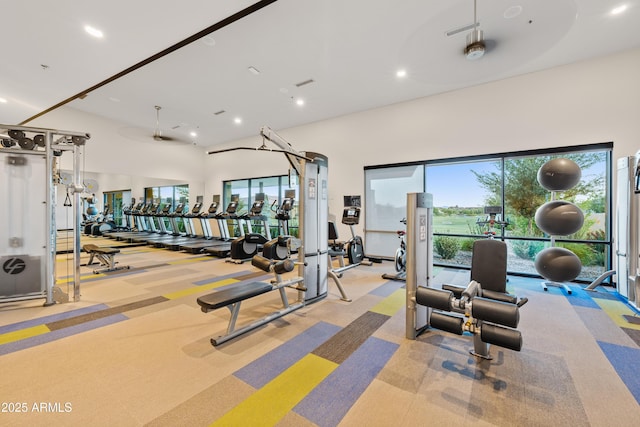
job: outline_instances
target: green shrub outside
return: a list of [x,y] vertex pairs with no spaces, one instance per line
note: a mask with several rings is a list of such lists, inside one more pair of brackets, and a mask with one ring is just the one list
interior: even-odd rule
[[460,248],[460,243],[456,238],[447,236],[436,236],[433,243],[435,251],[444,259],[451,259],[455,257]]

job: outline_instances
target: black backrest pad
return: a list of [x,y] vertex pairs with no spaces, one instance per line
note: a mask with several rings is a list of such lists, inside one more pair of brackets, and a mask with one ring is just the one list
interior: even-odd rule
[[474,241],[471,268],[471,279],[479,282],[482,288],[498,292],[506,292],[507,251],[506,243],[499,240],[487,239]]

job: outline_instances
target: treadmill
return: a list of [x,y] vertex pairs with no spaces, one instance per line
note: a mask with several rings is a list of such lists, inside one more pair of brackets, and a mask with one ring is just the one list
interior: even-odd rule
[[164,222],[164,218],[168,217],[171,207],[170,203],[163,204],[161,209],[157,209],[153,212],[149,213],[148,219],[149,227],[156,232],[143,235],[133,236],[129,239],[133,243],[140,243],[153,244],[158,240],[167,238],[172,235],[168,231]]
[[142,209],[138,214],[134,214],[136,221],[138,232],[126,232],[118,235],[117,240],[128,241],[126,242],[133,243],[133,238],[149,237],[157,234],[157,229],[153,220],[152,216],[158,212],[159,205],[154,203],[143,205]]
[[221,237],[222,241],[217,245],[202,248],[202,252],[211,255],[222,258],[225,258],[229,256],[231,248],[231,237],[230,237],[227,225],[229,220],[237,220],[241,235],[244,235],[244,228],[237,214],[237,210],[239,195],[233,195],[232,200],[227,207],[226,212],[216,215],[216,219],[221,220],[220,227]]
[[185,228],[189,231],[181,235],[177,236],[173,238],[159,241],[158,247],[161,247],[176,251],[181,249],[182,245],[199,243],[206,238],[206,234],[202,233],[193,226],[193,218],[199,218],[201,212],[202,202],[198,201],[193,207],[190,213],[184,213],[181,215],[185,224]]
[[222,236],[216,238],[213,235],[209,221],[215,218],[219,224],[224,221],[218,218],[219,216],[217,212],[219,204],[220,195],[215,195],[213,201],[206,212],[200,213],[197,217],[201,224],[203,230],[204,236],[203,238],[193,239],[180,245],[179,249],[185,251],[196,254],[202,252],[204,248],[207,248],[226,245],[227,241],[222,239]]

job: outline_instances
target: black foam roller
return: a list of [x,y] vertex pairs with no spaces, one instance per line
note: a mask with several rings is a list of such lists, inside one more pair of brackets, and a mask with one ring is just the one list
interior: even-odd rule
[[271,260],[259,255],[255,255],[252,259],[252,265],[263,270],[264,271],[269,272],[271,268]]
[[482,341],[491,344],[510,349],[516,351],[520,351],[522,347],[522,337],[520,331],[486,323],[482,323],[480,336]]
[[517,305],[488,299],[480,297],[477,297],[472,300],[472,309],[471,313],[474,318],[487,321],[501,325],[508,326],[513,328],[517,327],[519,320],[519,313]]
[[460,335],[463,333],[463,328],[464,320],[462,317],[445,314],[444,313],[432,312],[430,319],[430,325],[434,328],[453,333]]
[[294,267],[295,269],[295,264],[293,260],[287,259],[288,260],[281,261],[275,264],[274,269],[275,273],[280,274],[282,274],[293,271]]
[[452,292],[420,286],[418,286],[416,293],[416,301],[418,304],[446,311],[451,311],[451,307],[453,296]]

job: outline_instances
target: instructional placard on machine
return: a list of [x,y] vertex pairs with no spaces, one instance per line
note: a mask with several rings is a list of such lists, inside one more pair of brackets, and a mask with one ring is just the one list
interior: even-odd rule
[[427,238],[426,215],[420,215],[419,220],[419,240],[424,242]]

